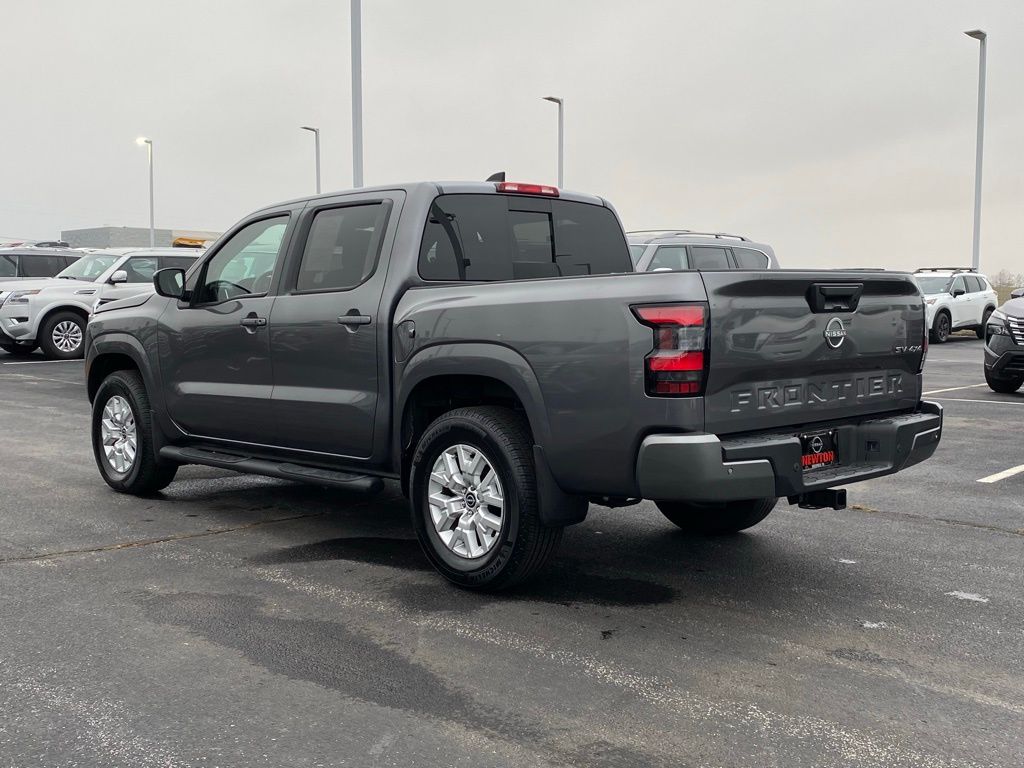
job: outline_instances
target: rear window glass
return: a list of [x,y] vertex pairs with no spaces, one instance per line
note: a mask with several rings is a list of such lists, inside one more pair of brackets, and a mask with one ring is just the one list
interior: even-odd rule
[[691,250],[691,254],[693,262],[693,268],[697,270],[726,270],[730,268],[727,250],[725,248],[698,246],[694,246]]
[[195,263],[197,257],[173,256],[160,256],[161,268],[173,268],[182,269],[186,271]]
[[17,261],[15,256],[11,255],[0,255],[0,277],[17,277]]
[[316,213],[305,245],[296,285],[297,291],[342,290],[358,286],[373,272],[386,222],[388,206],[380,203],[325,209]]
[[979,279],[973,276],[965,276],[966,288],[969,293],[981,292],[983,288]]
[[65,262],[62,256],[25,255],[21,257],[23,275],[27,277],[53,277],[65,268]]
[[761,269],[767,269],[769,265],[769,261],[767,256],[761,252],[745,248],[734,248],[733,251],[736,262],[739,269],[750,269],[754,270]]
[[432,204],[425,229],[419,257],[419,273],[426,280],[445,280],[492,281],[630,272],[632,264],[621,227],[611,210],[605,207],[561,200],[486,194],[440,195]]

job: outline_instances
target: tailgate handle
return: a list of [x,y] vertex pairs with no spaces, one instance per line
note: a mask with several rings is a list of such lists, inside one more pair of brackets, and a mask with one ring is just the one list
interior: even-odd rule
[[808,290],[807,299],[809,306],[814,313],[846,312],[855,312],[864,288],[863,283],[836,284],[812,283]]

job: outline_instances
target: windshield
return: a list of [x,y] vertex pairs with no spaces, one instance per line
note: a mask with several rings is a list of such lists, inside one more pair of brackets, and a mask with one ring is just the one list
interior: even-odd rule
[[642,256],[647,247],[646,245],[628,245],[633,266],[636,267],[639,262],[640,257]]
[[67,267],[56,276],[59,278],[91,281],[96,279],[117,261],[120,257],[115,254],[90,254],[82,257]]
[[952,277],[948,276],[918,276],[915,278],[923,294],[927,295],[947,292]]

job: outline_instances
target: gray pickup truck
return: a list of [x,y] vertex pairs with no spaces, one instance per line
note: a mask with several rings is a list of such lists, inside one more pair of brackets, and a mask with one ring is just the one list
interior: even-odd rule
[[606,200],[540,185],[461,182],[400,185],[318,196],[264,208],[232,227],[190,270],[162,269],[155,276],[156,293],[99,306],[86,332],[87,393],[93,405],[92,440],[99,471],[114,490],[145,495],[167,487],[182,464],[199,464],[365,492],[378,490],[384,479],[398,481],[410,500],[413,526],[429,560],[444,576],[463,586],[495,589],[517,583],[539,569],[556,549],[563,527],[584,520],[589,503],[622,507],[648,498],[681,529],[705,533],[736,531],[759,523],[782,497],[807,508],[843,507],[846,484],[896,472],[931,457],[941,436],[942,409],[921,399],[926,336],[922,298],[910,275],[874,271],[684,271],[634,274],[621,224]]

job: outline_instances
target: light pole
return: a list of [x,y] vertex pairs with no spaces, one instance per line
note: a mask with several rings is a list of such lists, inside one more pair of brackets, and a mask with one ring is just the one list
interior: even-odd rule
[[986,73],[986,58],[987,34],[981,30],[972,30],[964,33],[968,36],[978,40],[980,44],[979,55],[979,74],[976,155],[973,243],[973,268],[978,271],[980,264],[980,228],[984,126]]
[[353,171],[353,187],[358,188],[363,186],[362,94],[361,71],[361,0],[351,0],[351,39],[352,113]]
[[154,206],[154,183],[153,160],[153,141],[145,137],[140,137],[135,141],[138,145],[147,147],[149,171],[149,203],[150,215],[149,238],[151,248],[155,247]]
[[558,104],[558,162],[557,185],[560,189],[564,184],[564,99],[560,97],[548,96],[543,98],[544,100]]
[[302,126],[301,129],[312,132],[315,138],[315,154],[316,176],[316,190],[317,194],[321,194],[321,172],[320,149],[320,132],[319,128],[307,126]]

